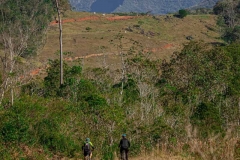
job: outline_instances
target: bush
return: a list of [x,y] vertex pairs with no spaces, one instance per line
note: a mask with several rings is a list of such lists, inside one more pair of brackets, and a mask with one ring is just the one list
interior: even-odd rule
[[59,60],[55,59],[57,60],[49,60],[49,67],[47,70],[47,74],[48,74],[44,79],[44,96],[47,97],[68,97],[75,91],[77,83],[80,78],[79,77],[81,74],[82,68],[79,66],[71,66],[73,67],[67,66],[69,65],[65,63],[63,64],[64,74],[64,84],[60,86],[60,77],[59,79],[60,71],[60,64]]
[[221,118],[221,116],[217,107],[215,107],[215,105],[211,103],[203,103],[199,104],[194,112],[193,116],[191,117],[192,123],[200,128],[200,132],[199,132],[201,137],[208,138],[206,137],[213,135],[211,134],[216,134],[221,132],[223,131],[221,125],[222,127],[223,121]]
[[182,9],[180,10],[179,11],[179,17],[182,18],[186,17],[188,13],[187,10]]
[[9,142],[16,143],[22,142],[27,143],[30,141],[30,136],[31,138],[29,131],[30,130],[29,128],[30,126],[28,117],[25,117],[24,112],[20,107],[12,107],[10,110],[3,115],[1,117],[0,136],[3,141],[7,143]]
[[240,155],[240,141],[238,140],[235,146],[235,150],[234,153],[235,151],[234,156],[237,160],[237,156],[239,159]]
[[86,30],[89,31],[93,28],[87,27],[86,26]]
[[[6,159],[10,159],[8,160],[12,159],[10,151],[6,146],[1,143],[0,144],[0,159],[5,160]],[[10,147],[12,146],[7,146]]]
[[138,21],[139,26],[140,25],[144,24],[144,21],[140,21],[142,20]]

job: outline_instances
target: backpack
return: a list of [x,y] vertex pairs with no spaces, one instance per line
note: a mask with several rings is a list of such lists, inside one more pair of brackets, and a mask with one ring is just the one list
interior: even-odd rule
[[83,147],[84,152],[89,152],[90,150],[90,144],[89,143],[85,143],[84,148]]
[[124,138],[123,140],[122,138],[122,142],[121,147],[125,149],[128,149],[129,145],[128,140]]

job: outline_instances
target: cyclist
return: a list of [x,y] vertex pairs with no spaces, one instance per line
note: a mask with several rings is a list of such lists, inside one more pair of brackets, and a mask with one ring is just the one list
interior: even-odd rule
[[90,142],[90,138],[86,138],[86,142],[85,140],[83,147],[82,145],[82,148],[84,156],[84,159],[86,160],[87,158],[88,155],[90,159],[91,160],[92,154],[93,149],[94,151],[94,147],[91,141]]
[[123,159],[123,152],[125,151],[126,160],[128,160],[128,155],[130,144],[129,140],[126,138],[126,134],[122,134],[122,139],[120,141],[119,145],[120,151],[121,159]]

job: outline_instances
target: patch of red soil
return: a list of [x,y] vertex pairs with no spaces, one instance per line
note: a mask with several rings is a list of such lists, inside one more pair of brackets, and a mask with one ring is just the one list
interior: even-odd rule
[[41,70],[39,67],[38,69],[32,70],[30,73],[31,77],[32,76],[38,75]]
[[63,59],[66,61],[71,61],[75,60],[71,57],[68,57]]
[[[85,56],[73,57],[67,57],[63,59],[66,61],[71,61],[69,62],[80,59],[84,59],[94,57],[102,56],[105,54],[103,53],[100,53],[96,54],[90,54]],[[175,46],[172,44],[166,44],[162,47],[158,48],[153,48],[149,50],[149,49],[144,50],[145,52],[149,52],[149,51],[154,53],[165,49],[169,49]],[[40,74],[40,71],[43,69],[39,68],[38,69],[32,70],[30,73],[31,76],[35,76]],[[115,53],[109,53],[106,55],[111,55]]]
[[105,54],[101,53],[98,53],[100,54],[93,54],[82,57],[84,58],[88,58],[92,57],[103,56]]
[[[103,53],[99,53],[97,54],[92,54],[84,56],[74,57],[67,57],[63,59],[66,61],[74,61],[75,60],[88,58],[102,56],[105,54]],[[111,55],[115,53],[109,53],[106,55]]]
[[173,47],[175,45],[171,44],[167,44],[163,46],[163,49],[168,49]]
[[[88,17],[81,18],[75,19],[66,19],[62,20],[62,23],[77,22],[85,21],[90,20],[98,20],[101,18],[97,16],[90,16]],[[126,20],[136,18],[136,16],[115,16],[111,17],[105,17],[106,19],[110,21],[119,20]],[[55,25],[59,23],[59,21],[54,21],[50,22],[50,25]]]
[[[62,23],[75,22],[75,19],[64,19],[66,20],[62,20]],[[58,24],[58,21],[54,21],[49,24],[52,25]]]
[[[104,53],[99,53],[97,54],[90,54],[85,56],[73,57],[67,57],[63,59],[66,61],[73,61],[79,59],[91,58],[92,57],[104,56]],[[175,46],[172,44],[167,44],[162,47],[158,48],[153,48],[149,50],[145,50],[143,51],[148,52],[150,51],[155,53],[156,52],[160,51],[164,49],[169,49]],[[106,55],[111,55],[115,53],[109,53]]]
[[[89,20],[97,20],[100,18],[96,16],[90,16],[88,17],[81,18],[75,19],[66,19],[62,20],[62,23],[77,22]],[[55,25],[59,23],[59,21],[54,21],[50,22],[50,25]]]
[[74,22],[76,20],[74,19],[65,19],[61,22],[65,23],[70,22]]

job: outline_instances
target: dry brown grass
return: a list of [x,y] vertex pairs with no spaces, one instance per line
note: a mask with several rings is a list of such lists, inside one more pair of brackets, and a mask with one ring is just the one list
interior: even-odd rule
[[[73,52],[71,56],[64,57],[67,59],[76,59],[76,57],[88,56],[89,57],[84,59],[84,65],[87,67],[102,67],[105,60],[107,66],[115,68],[120,67],[119,49],[116,47],[121,43],[114,38],[119,33],[124,35],[123,44],[123,50],[126,52],[133,45],[128,41],[132,39],[141,43],[144,51],[153,52],[149,57],[156,59],[168,59],[174,51],[178,51],[182,48],[182,44],[188,42],[186,36],[192,36],[196,40],[203,40],[206,42],[219,42],[218,38],[219,36],[216,25],[216,17],[213,15],[190,15],[183,19],[180,19],[173,16],[156,16],[156,19],[150,16],[141,16],[124,20],[120,17],[117,17],[113,15],[105,15],[82,12],[69,12],[71,11],[65,13],[63,21],[67,22],[63,24],[63,50],[66,52]],[[58,29],[58,25],[50,25],[47,34],[47,42],[43,49],[40,51],[37,60],[43,62],[50,59],[58,58],[58,55],[54,54],[59,50]],[[141,29],[144,30],[144,34],[141,34],[139,29],[132,27],[139,24],[139,22],[142,22]],[[134,32],[125,31],[129,26]],[[92,30],[85,30],[88,26]],[[109,20],[109,18],[113,19],[114,18],[120,20]],[[105,46],[105,49],[100,49],[101,46]],[[97,56],[90,56],[91,55],[99,55]],[[151,35],[150,32],[155,34]]]
[[210,138],[206,141],[202,141],[198,139],[191,139],[189,142],[189,144],[191,148],[191,152],[196,154],[197,155],[202,159],[206,159],[217,160],[221,159],[224,160],[235,160],[236,157],[234,155],[235,147],[239,139],[235,137],[228,139],[221,140],[217,135],[216,137]]
[[[236,147],[239,147],[239,137],[233,137],[231,131],[223,138],[218,135],[214,137],[204,140],[204,141],[197,138],[190,138],[186,143],[179,142],[176,144],[171,146],[170,144],[165,143],[161,143],[157,146],[150,152],[142,148],[142,152],[138,155],[134,156],[134,155],[129,156],[129,160],[195,160],[199,159],[206,160],[236,160],[240,159],[239,155],[234,154]],[[50,158],[44,153],[43,149],[32,148],[25,145],[21,145],[22,152],[28,157],[35,159],[39,159],[60,160],[83,160],[79,157],[82,157],[81,152],[75,154],[79,158],[69,158],[61,156],[57,154]],[[15,158],[19,156],[19,152],[14,151]],[[115,160],[119,159],[116,152],[114,154]],[[97,157],[94,157],[95,160],[101,160]],[[183,147],[189,146],[187,150]],[[131,148],[130,151],[131,153]]]

